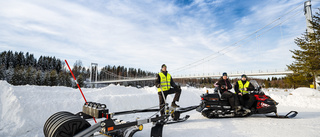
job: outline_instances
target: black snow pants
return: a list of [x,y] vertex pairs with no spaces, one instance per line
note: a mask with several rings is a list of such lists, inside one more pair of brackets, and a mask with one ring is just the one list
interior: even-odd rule
[[238,95],[239,100],[241,105],[246,108],[250,109],[252,106],[255,100],[255,97],[253,95],[249,94],[243,94],[245,95],[240,96],[242,95]]
[[235,109],[238,105],[239,107],[239,101],[237,95],[229,91],[226,91],[222,93],[221,98],[225,100],[228,100],[231,107],[231,109]]
[[170,90],[166,91],[163,92],[165,97],[165,99],[163,99],[163,96],[161,92],[158,92],[159,100],[159,106],[161,110],[162,108],[161,113],[161,115],[164,115],[165,110],[163,109],[162,109],[165,105],[165,100],[168,94],[172,94],[176,93],[175,94],[174,98],[172,102],[179,101],[179,100],[181,93],[181,88],[171,88]]

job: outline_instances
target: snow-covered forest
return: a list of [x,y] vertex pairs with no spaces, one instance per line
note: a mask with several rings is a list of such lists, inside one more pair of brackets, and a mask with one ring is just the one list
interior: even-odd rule
[[[0,54],[0,80],[4,80],[13,85],[34,85],[57,86],[65,86],[69,87],[73,86],[72,77],[63,60],[58,59],[54,57],[45,56],[41,56],[37,59],[34,55],[28,52],[25,54],[22,52],[5,51]],[[154,76],[155,73],[144,71],[140,69],[132,68],[127,68],[123,66],[114,66],[108,65],[99,70],[98,76],[98,80],[104,80],[117,79],[118,76],[125,77],[137,77]],[[77,78],[77,82],[79,83],[81,87],[84,86],[84,81],[89,78],[90,74],[90,69],[83,66],[81,61],[79,59],[72,67],[72,71]]]
[[[45,56],[41,56],[37,59],[34,55],[28,52],[25,55],[23,52],[3,51],[0,55],[0,80],[4,80],[13,85],[29,85],[52,86],[58,86],[77,87],[73,82],[71,74],[68,69],[64,61],[55,57]],[[128,68],[124,66],[107,65],[98,70],[97,77],[98,81],[107,80],[114,80],[129,77],[129,78],[148,77],[155,77],[156,73],[134,68]],[[85,83],[90,77],[90,66],[84,67],[80,59],[71,66],[73,72],[77,79],[77,81],[81,87],[85,87]],[[272,78],[262,79],[254,79],[261,83],[266,88],[272,87],[279,88],[292,88],[292,84],[289,84],[286,77],[281,78],[273,77]],[[210,78],[205,78],[201,79],[175,79],[175,81],[184,86],[188,85],[196,87],[212,87],[213,83],[218,79]],[[144,86],[153,86],[154,82],[152,81],[148,81],[146,82],[127,82],[126,85],[137,86],[137,85]],[[237,79],[231,79],[232,84],[237,81]],[[95,73],[92,73],[92,77],[95,77]],[[95,68],[94,66],[92,72],[95,72]]]

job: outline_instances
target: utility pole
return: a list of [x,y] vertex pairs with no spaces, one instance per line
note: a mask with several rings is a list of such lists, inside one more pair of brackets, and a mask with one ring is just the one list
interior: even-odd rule
[[306,17],[307,32],[308,33],[314,33],[314,30],[311,28],[309,27],[312,27],[312,24],[309,22],[312,21],[312,17],[311,4],[311,0],[307,0],[309,1],[305,1],[304,4],[304,13]]

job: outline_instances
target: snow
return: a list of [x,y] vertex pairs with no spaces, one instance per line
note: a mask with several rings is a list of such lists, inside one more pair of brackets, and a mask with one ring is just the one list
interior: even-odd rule
[[[163,136],[167,137],[212,136],[217,136],[221,137],[226,136],[249,137],[262,136],[262,137],[277,136],[281,137],[286,136],[298,137],[303,136],[319,136],[320,130],[320,92],[309,88],[299,88],[295,90],[291,89],[264,89],[265,93],[270,96],[279,103],[277,111],[281,114],[285,114],[291,110],[295,110],[299,112],[298,116],[292,119],[277,119],[265,117],[264,115],[254,115],[250,117],[242,118],[207,119],[202,116],[199,112],[193,111],[188,112],[182,115],[189,114],[190,118],[184,122],[165,126],[163,132]],[[74,113],[80,112],[84,101],[78,89],[63,87],[29,86],[13,86],[4,81],[0,81],[0,137],[6,137],[15,136],[22,137],[29,137],[31,136],[40,137],[44,136],[43,131],[43,126],[48,117],[59,111],[68,111]],[[110,112],[157,107],[158,103],[158,96],[155,87],[147,87],[139,89],[132,87],[125,87],[117,85],[111,85],[107,87],[96,89],[83,88],[82,90],[87,100],[106,104]],[[182,93],[179,104],[183,107],[194,105],[200,104],[200,95],[206,92],[207,88],[193,88],[182,87]],[[152,113],[118,116],[116,118],[133,121],[136,117],[145,118],[150,116],[154,113]],[[146,137],[150,136],[151,124],[145,124],[143,131],[135,133],[135,136],[139,136]],[[173,95],[168,95],[168,103],[173,99]],[[213,88],[208,90],[213,93]],[[95,124],[91,119],[90,123]]]
[[320,92],[316,90],[308,88],[299,88],[295,90],[290,89],[292,90],[285,91],[285,90],[274,89],[270,91],[265,91],[265,93],[271,96],[274,100],[278,102],[280,106],[289,106],[305,108],[312,109],[320,109]]

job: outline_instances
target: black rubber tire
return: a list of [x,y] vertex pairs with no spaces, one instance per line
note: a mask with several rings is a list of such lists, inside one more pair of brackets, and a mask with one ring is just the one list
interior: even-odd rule
[[70,113],[66,112],[68,113],[59,113],[55,115],[55,116],[51,118],[49,122],[47,124],[45,130],[46,128],[45,135],[48,136],[49,136],[49,132],[53,125],[60,119],[66,116],[70,116],[74,114]]
[[72,118],[75,116],[67,115],[60,115],[49,129],[48,134],[49,137],[53,137],[52,136],[53,133],[52,133],[57,127],[58,129],[59,124],[66,120],[67,119],[71,117]]
[[75,116],[71,113],[62,113],[58,114],[52,119],[50,123],[48,123],[47,127],[48,127],[46,131],[46,133],[47,137],[51,136],[50,135],[50,132],[53,127],[54,129],[54,127],[59,121],[60,120],[65,117],[70,116]]
[[49,137],[71,137],[82,131],[91,126],[89,122],[84,119],[81,118],[77,116],[69,116],[65,117],[60,120],[55,124],[54,128],[52,128],[49,135],[51,136]]
[[58,112],[50,116],[45,123],[43,128],[43,132],[46,137],[48,135],[48,131],[49,125],[53,122],[53,118],[54,119],[58,116],[56,115],[63,114],[72,114],[72,113],[64,111],[60,111],[62,112]]

